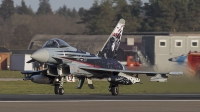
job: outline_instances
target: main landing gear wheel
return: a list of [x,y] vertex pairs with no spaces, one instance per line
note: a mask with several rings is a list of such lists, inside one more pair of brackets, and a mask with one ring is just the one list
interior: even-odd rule
[[54,89],[54,93],[57,94],[63,95],[64,93],[64,88],[62,87],[59,86],[61,85],[55,85]]
[[113,85],[110,87],[110,91],[113,96],[117,96],[119,93],[119,89],[118,85]]

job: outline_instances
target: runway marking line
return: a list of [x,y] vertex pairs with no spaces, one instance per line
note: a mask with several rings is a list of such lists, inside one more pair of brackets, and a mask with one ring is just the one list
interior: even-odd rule
[[48,103],[52,103],[59,102],[57,103],[62,102],[111,102],[115,101],[122,102],[200,102],[200,100],[65,100],[63,101],[0,101],[0,103],[46,103],[44,102]]

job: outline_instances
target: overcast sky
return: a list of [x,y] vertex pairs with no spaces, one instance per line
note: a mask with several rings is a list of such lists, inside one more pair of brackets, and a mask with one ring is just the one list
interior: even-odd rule
[[[84,7],[85,9],[89,9],[92,5],[94,2],[94,0],[49,0],[51,5],[52,10],[55,11],[61,7],[65,4],[68,8],[72,8],[71,9],[75,7],[77,10],[81,7]],[[31,8],[34,9],[32,10],[36,12],[38,8],[39,4],[39,0],[24,0],[27,6],[31,6]],[[14,6],[19,5],[21,5],[21,0],[13,0],[14,2]],[[148,2],[150,0],[141,0],[144,2]]]

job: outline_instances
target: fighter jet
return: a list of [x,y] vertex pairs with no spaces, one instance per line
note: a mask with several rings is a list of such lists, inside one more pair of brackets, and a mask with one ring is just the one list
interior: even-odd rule
[[88,52],[83,51],[71,46],[64,41],[60,39],[56,38],[48,40],[41,49],[38,50],[31,55],[31,58],[36,61],[47,64],[48,68],[46,70],[36,71],[21,71],[25,76],[24,80],[30,80],[35,83],[46,84],[50,84],[54,86],[54,93],[59,95],[63,95],[64,93],[63,83],[65,82],[65,78],[69,75],[73,75],[79,79],[78,88],[82,87],[83,83],[86,78],[90,79],[94,78],[101,79],[107,78],[107,79],[110,84],[108,89],[111,93],[114,96],[119,94],[119,84],[125,85],[129,85],[137,83],[140,83],[140,79],[138,77],[139,74],[145,74],[148,76],[155,76],[150,79],[150,81],[162,81],[160,82],[166,81],[167,77],[166,75],[178,75],[183,73],[181,72],[166,72],[166,73],[150,71],[134,71],[126,70],[124,66],[120,62],[116,60],[117,53],[120,43],[122,36],[123,29],[125,25],[125,19],[120,19],[113,31],[105,43],[100,51],[95,55]]
[[175,62],[176,62],[180,65],[183,65],[186,61],[187,63],[187,55],[183,54],[183,55],[175,57],[168,59],[168,61]]

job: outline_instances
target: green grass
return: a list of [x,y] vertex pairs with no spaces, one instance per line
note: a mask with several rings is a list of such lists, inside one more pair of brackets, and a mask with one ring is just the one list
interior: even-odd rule
[[[176,76],[178,77],[171,76],[168,78],[168,82],[164,83],[153,82],[149,82],[149,77],[148,77],[144,75],[140,75],[141,81],[143,84],[124,85],[120,85],[120,94],[153,94],[160,93],[185,94],[189,93],[192,94],[196,94],[200,93],[200,79],[195,79],[191,77],[181,76]],[[0,87],[1,89],[0,94],[54,94],[54,87],[50,85],[40,84],[36,84],[30,81],[0,81]],[[84,85],[82,89],[76,89],[77,83],[65,83],[64,86],[65,90],[65,94],[110,94],[107,89],[108,89],[109,83],[106,81],[93,81],[95,88],[96,89],[90,89],[88,88],[86,82]],[[0,71],[0,78],[23,78],[23,74],[21,74],[21,71],[12,71],[6,70],[8,71]]]
[[[142,76],[141,79],[142,84],[124,85],[120,85],[120,94],[155,94],[159,93],[180,94],[199,94],[200,92],[200,80],[198,80],[191,78],[183,76],[179,77],[169,77],[169,78],[168,82],[164,83],[154,82],[150,82],[148,81],[150,77]],[[50,85],[40,84],[36,84],[30,81],[0,81],[0,87],[1,89],[0,94],[54,94],[54,87]],[[84,85],[82,89],[76,89],[77,83],[65,83],[64,86],[65,90],[65,94],[111,94],[107,91],[109,83],[106,81],[93,81],[95,88],[96,89],[89,89],[86,83]]]
[[23,78],[24,76],[25,75],[21,74],[21,71],[16,71],[4,70],[0,70],[0,78]]

